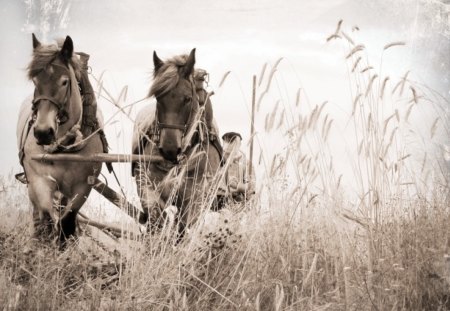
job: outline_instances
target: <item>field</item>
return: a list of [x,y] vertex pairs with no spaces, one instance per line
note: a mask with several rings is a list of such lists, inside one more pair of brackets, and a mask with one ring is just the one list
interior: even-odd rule
[[[202,219],[183,243],[174,246],[173,232],[169,229],[156,236],[147,236],[142,240],[126,239],[115,242],[93,229],[86,229],[78,242],[62,253],[52,246],[38,245],[31,238],[31,214],[25,187],[15,182],[12,176],[4,176],[0,182],[0,305],[6,310],[355,310],[450,310],[450,238],[448,120],[448,101],[429,88],[408,79],[408,73],[398,78],[384,76],[382,65],[377,71],[369,64],[364,45],[355,42],[339,26],[329,38],[329,43],[344,46],[350,97],[345,104],[348,110],[345,129],[351,134],[347,141],[346,158],[335,156],[335,146],[341,144],[336,122],[326,103],[307,107],[301,90],[296,91],[294,102],[269,105],[264,97],[271,91],[280,60],[271,67],[265,66],[258,77],[257,105],[261,123],[254,138],[256,146],[263,144],[263,137],[285,137],[285,143],[277,152],[257,154],[254,162],[259,164],[257,194],[244,206],[231,206],[219,213],[208,212],[206,203]],[[382,56],[404,46],[403,42],[386,43]],[[337,167],[350,167],[345,176]],[[433,112],[424,118],[423,109]]]

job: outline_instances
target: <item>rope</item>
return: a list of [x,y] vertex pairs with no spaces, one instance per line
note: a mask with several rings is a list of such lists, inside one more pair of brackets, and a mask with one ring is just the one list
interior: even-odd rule
[[125,200],[128,202],[127,196],[126,195],[119,181],[115,171],[111,165],[111,172],[112,172],[117,183]]

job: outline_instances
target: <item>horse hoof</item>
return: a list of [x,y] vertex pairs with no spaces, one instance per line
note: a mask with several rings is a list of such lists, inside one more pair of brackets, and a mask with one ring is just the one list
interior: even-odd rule
[[143,225],[147,223],[149,216],[148,214],[144,213],[141,212],[139,215],[139,223]]

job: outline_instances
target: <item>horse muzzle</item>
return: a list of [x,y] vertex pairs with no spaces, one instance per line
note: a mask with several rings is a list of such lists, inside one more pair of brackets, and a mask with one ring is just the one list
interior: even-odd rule
[[37,144],[40,145],[50,145],[55,139],[55,132],[53,128],[49,127],[47,128],[42,129],[36,128],[34,130],[34,135],[37,141]]
[[182,132],[178,129],[164,128],[161,132],[158,146],[160,153],[165,159],[174,163],[178,163],[178,157],[181,153],[182,149]]
[[182,154],[181,153],[181,148],[177,148],[176,150],[168,149],[170,150],[165,150],[164,148],[160,147],[159,150],[160,154],[164,157],[163,158],[169,161],[174,163],[178,163],[178,155]]

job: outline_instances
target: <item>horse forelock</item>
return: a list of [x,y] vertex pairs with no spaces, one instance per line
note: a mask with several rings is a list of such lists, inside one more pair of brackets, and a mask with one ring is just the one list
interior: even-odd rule
[[175,56],[165,61],[159,70],[155,70],[153,74],[153,83],[150,89],[149,97],[154,96],[160,96],[166,93],[175,88],[179,81],[180,77],[180,69],[185,66],[189,55],[184,54],[182,55]]
[[[59,55],[61,48],[56,45],[43,45],[33,50],[33,56],[31,61],[27,68],[28,70],[28,78],[32,79],[42,71],[47,69],[49,65],[57,59]],[[69,63],[72,67],[75,73],[77,80],[79,80],[81,76],[80,73],[81,67],[78,58],[74,55],[69,61]]]

